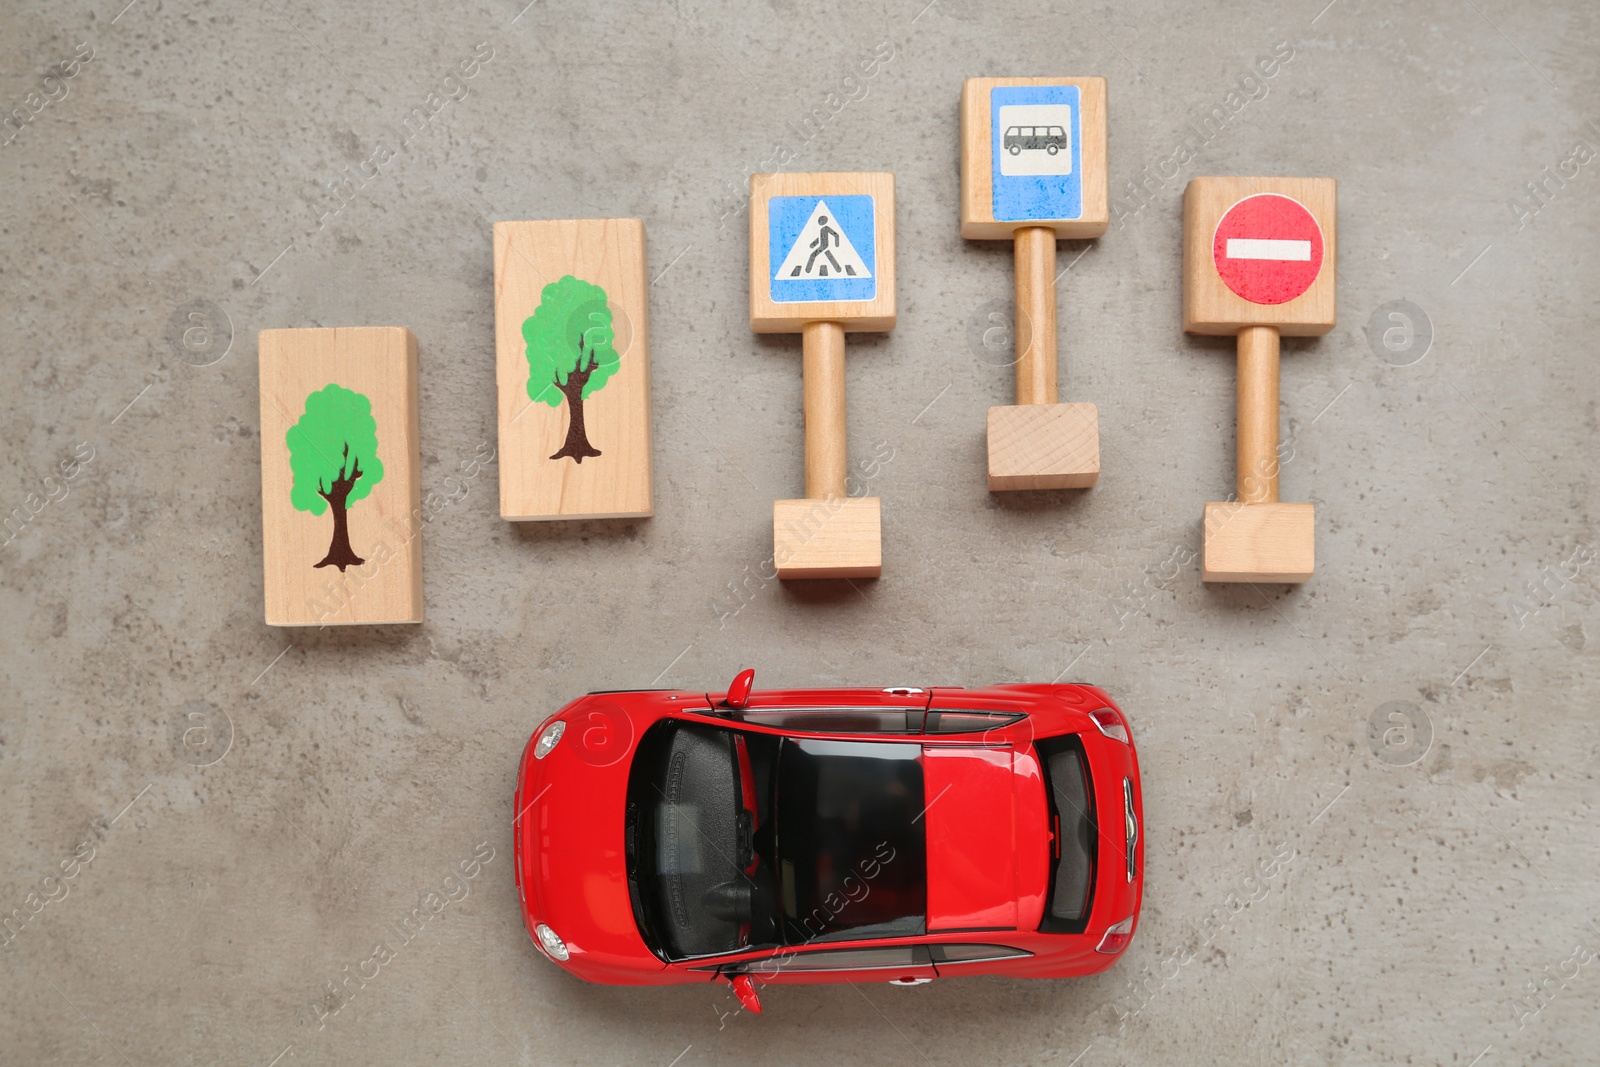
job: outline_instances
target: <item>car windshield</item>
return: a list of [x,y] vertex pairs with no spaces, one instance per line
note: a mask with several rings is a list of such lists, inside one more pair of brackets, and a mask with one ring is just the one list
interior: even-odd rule
[[922,933],[926,924],[926,870],[922,772],[917,744],[798,739],[671,720],[653,727],[642,739],[630,771],[626,837],[627,871],[636,923],[650,948],[668,959],[700,957],[771,945]]

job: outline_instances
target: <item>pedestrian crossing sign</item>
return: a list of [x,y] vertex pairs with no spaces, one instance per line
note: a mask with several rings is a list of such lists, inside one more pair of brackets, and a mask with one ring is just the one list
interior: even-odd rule
[[771,300],[775,303],[871,301],[876,295],[876,227],[874,198],[868,194],[815,196],[773,196],[769,202],[769,263],[776,265],[770,280]]

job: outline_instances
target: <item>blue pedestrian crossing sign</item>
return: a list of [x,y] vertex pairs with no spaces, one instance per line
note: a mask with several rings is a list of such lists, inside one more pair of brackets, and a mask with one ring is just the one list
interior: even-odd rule
[[874,198],[870,195],[773,196],[768,203],[769,235],[769,263],[775,265],[770,284],[773,303],[871,301],[876,295],[876,223]]
[[996,86],[990,91],[993,218],[998,221],[1071,220],[1083,218],[1081,93],[1078,86]]

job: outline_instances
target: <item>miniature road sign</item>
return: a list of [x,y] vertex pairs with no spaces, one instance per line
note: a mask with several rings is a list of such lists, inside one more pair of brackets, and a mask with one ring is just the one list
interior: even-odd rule
[[652,514],[652,489],[645,230],[638,218],[544,221],[502,221],[494,224],[500,495],[501,516],[509,520],[647,517]]
[[1325,334],[1334,327],[1336,314],[1336,181],[1323,178],[1200,178],[1192,180],[1185,191],[1183,326],[1190,333],[1238,336],[1236,500],[1205,505],[1203,579],[1212,582],[1304,582],[1314,571],[1314,505],[1282,502],[1278,500],[1279,335],[1310,336]]
[[1246,326],[1267,325],[1286,336],[1319,336],[1335,326],[1335,217],[1336,183],[1333,179],[1203,177],[1190,181],[1185,194],[1183,319],[1186,332],[1227,336]]
[[893,176],[889,174],[773,174],[752,176],[751,251],[751,330],[760,333],[794,333],[810,322],[836,322],[849,332],[890,330],[894,324]]
[[269,626],[312,626],[423,621],[416,342],[410,331],[400,327],[264,329],[259,336],[265,614]]
[[962,175],[961,234],[967,238],[1013,240],[1016,268],[1016,406],[990,407],[987,422],[989,490],[1088,488],[1097,482],[1099,467],[1097,408],[1091,403],[1057,403],[1056,238],[1093,238],[1108,228],[1106,82],[1100,77],[1077,78],[969,78],[963,84],[961,108]]
[[894,260],[894,179],[891,173],[754,174],[751,180],[750,320],[757,333],[800,332],[803,350],[806,498],[774,501],[774,562],[779,579],[877,577],[881,572],[881,511],[879,498],[852,497],[848,494],[844,361],[846,331],[887,331],[895,325]]

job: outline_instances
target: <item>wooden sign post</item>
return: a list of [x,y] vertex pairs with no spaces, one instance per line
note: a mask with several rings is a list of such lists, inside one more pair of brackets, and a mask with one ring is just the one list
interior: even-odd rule
[[497,222],[494,226],[494,258],[501,516],[510,520],[537,520],[646,517],[652,514],[652,489],[645,231],[640,219],[607,219]]
[[268,625],[303,626],[423,622],[419,464],[417,346],[411,331],[399,327],[264,329],[259,336],[265,614]]
[[880,499],[848,495],[844,359],[846,332],[891,330],[895,323],[894,256],[894,179],[889,173],[753,174],[751,184],[750,322],[755,333],[801,333],[803,354],[806,498],[774,502],[774,563],[779,579],[878,577],[882,568]]
[[1015,253],[1016,406],[990,407],[987,422],[989,490],[1087,488],[1095,485],[1100,470],[1097,411],[1094,404],[1057,402],[1056,239],[1102,236],[1109,224],[1105,79],[1098,77],[1077,78],[968,78],[963,85],[961,104],[961,234],[967,239],[1012,239]]
[[1185,192],[1183,326],[1190,333],[1237,336],[1237,499],[1205,505],[1203,579],[1210,582],[1304,582],[1314,571],[1314,505],[1282,502],[1278,498],[1279,335],[1314,336],[1330,332],[1336,320],[1336,181],[1328,178],[1202,178],[1192,180]]

